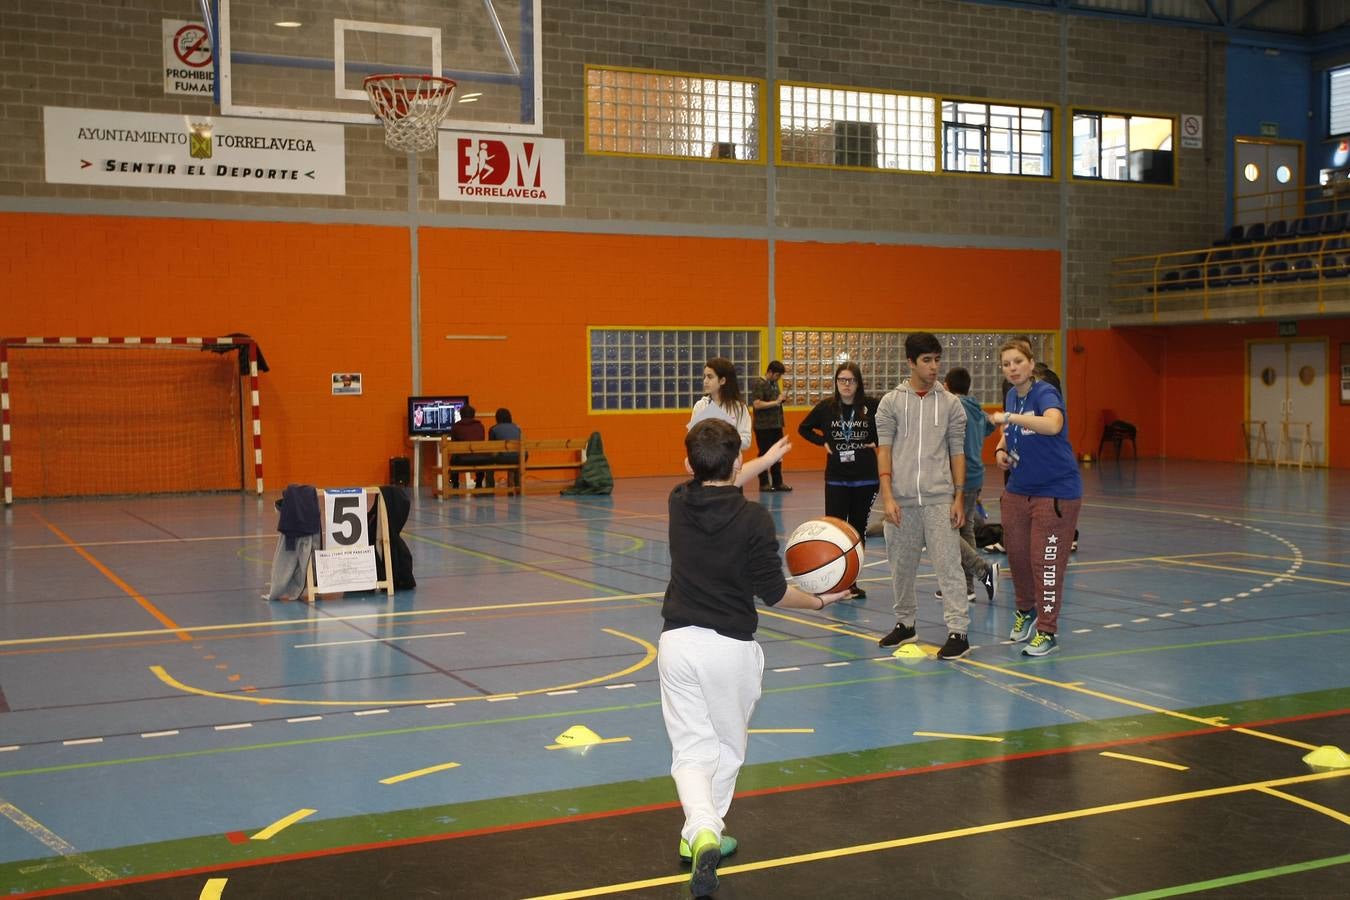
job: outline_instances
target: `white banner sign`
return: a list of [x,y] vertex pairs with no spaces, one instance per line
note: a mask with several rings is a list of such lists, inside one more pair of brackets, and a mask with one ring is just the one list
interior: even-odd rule
[[444,200],[550,205],[565,205],[565,146],[563,140],[509,135],[496,135],[441,131],[439,137],[439,197]]
[[312,194],[345,194],[345,146],[343,126],[325,123],[291,122],[211,116],[192,116],[44,107],[46,181],[56,183]]
[[164,76],[164,93],[169,94],[184,94],[202,96],[208,99],[213,98],[214,82],[213,50],[208,32],[202,23],[177,20],[162,20]]

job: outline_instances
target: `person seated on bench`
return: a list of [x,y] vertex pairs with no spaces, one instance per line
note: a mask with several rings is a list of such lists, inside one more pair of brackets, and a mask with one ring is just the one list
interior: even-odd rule
[[[489,431],[488,438],[492,440],[521,440],[521,428],[513,422],[510,410],[506,408],[500,408],[496,411],[495,418],[496,422]],[[496,453],[493,462],[515,465],[520,461],[519,454],[510,452]],[[519,486],[519,472],[511,469],[508,473],[508,486]]]
[[[471,405],[465,404],[460,411],[460,418],[451,427],[449,436],[452,441],[485,441],[485,432],[483,424],[476,417],[476,411]],[[451,465],[482,465],[492,462],[492,454],[452,454],[450,458]],[[475,487],[481,489],[484,485],[484,472],[473,472]],[[451,471],[449,476],[451,489],[459,489],[459,473]]]

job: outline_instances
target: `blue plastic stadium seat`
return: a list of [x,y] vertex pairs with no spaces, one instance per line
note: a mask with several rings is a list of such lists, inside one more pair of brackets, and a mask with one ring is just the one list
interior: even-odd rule
[[1268,280],[1279,281],[1286,281],[1293,280],[1293,276],[1289,260],[1284,258],[1276,258],[1267,262],[1266,269]]
[[1256,222],[1248,226],[1245,235],[1245,242],[1254,242],[1264,240],[1266,236],[1266,226],[1264,222]]
[[1290,236],[1290,231],[1288,223],[1284,220],[1276,220],[1267,226],[1265,236],[1266,240],[1278,240]]
[[1193,267],[1185,269],[1181,272],[1179,288],[1187,290],[1203,287],[1202,269]]
[[1312,257],[1304,256],[1294,260],[1292,268],[1295,280],[1317,280],[1319,273],[1316,263]]
[[1348,217],[1346,212],[1339,212],[1326,215],[1323,222],[1322,233],[1327,235],[1338,234],[1346,230]]

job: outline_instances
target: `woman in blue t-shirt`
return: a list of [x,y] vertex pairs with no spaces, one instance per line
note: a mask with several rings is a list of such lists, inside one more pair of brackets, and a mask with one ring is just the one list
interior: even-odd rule
[[1058,619],[1063,600],[1065,574],[1082,499],[1082,479],[1067,436],[1065,409],[1061,393],[1046,381],[1037,381],[1032,373],[1036,364],[1029,342],[1014,338],[1000,348],[1002,372],[1011,385],[1005,400],[1005,411],[991,415],[993,423],[1004,426],[995,454],[998,466],[1010,474],[1000,505],[1004,540],[1016,594],[1016,611],[1009,639],[1015,642],[1031,639],[1022,654],[1039,657],[1057,650]]

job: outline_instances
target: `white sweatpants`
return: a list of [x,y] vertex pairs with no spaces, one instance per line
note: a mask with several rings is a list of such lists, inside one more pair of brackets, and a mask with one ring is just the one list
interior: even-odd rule
[[672,750],[672,774],[685,815],[681,836],[692,845],[696,834],[706,828],[721,837],[740,768],[744,762],[748,736],[748,724],[761,692],[764,657],[758,642],[733,640],[706,628],[686,627],[663,632],[659,641],[658,661],[663,715]]

